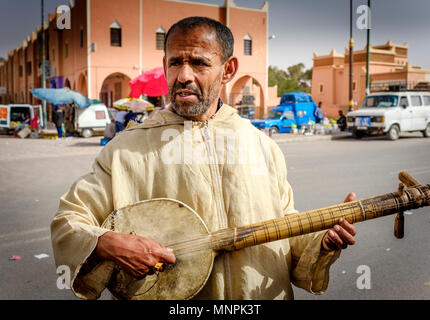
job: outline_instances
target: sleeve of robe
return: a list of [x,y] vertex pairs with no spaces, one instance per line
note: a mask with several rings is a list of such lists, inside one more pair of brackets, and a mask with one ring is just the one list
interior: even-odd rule
[[70,286],[75,295],[82,299],[97,299],[105,288],[109,275],[113,268],[113,264],[109,262],[98,263],[91,263],[89,258],[97,244],[98,238],[108,231],[100,227],[108,215],[113,211],[113,207],[110,169],[102,161],[107,149],[106,147],[97,158],[93,165],[93,172],[78,179],[60,199],[59,208],[51,224],[51,238],[56,266],[67,266],[70,270]]
[[[314,294],[322,294],[327,289],[329,280],[329,269],[333,262],[339,257],[341,250],[327,251],[321,248],[323,237],[327,231],[321,231],[305,235],[294,237],[289,239],[292,259],[292,264],[290,272],[290,276],[292,283],[296,286]],[[299,212],[294,207],[294,203],[292,187],[287,180],[287,170],[284,157],[281,150],[279,150],[277,157],[280,192],[284,211],[287,215]]]

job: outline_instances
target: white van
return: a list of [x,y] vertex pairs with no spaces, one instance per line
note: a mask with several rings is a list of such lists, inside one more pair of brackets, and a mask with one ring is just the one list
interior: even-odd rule
[[381,134],[386,134],[390,140],[395,140],[399,138],[400,132],[408,132],[421,131],[424,137],[430,137],[430,92],[426,91],[391,91],[383,92],[373,93],[366,97],[360,109],[355,111],[352,111],[347,114],[347,123],[348,127],[356,138],[360,138],[366,135]]
[[26,120],[26,115],[29,115],[30,119],[33,119],[35,114],[37,114],[40,127],[43,127],[42,107],[40,105],[34,106],[27,104],[11,104],[7,105],[0,105],[0,128],[8,132],[13,130],[17,127],[24,121]]
[[75,108],[75,112],[74,127],[77,132],[82,136],[86,138],[93,136],[95,134],[99,134],[103,135],[105,129],[107,124],[112,123],[107,108],[104,104],[100,103],[98,104],[93,104],[86,108],[82,109]]

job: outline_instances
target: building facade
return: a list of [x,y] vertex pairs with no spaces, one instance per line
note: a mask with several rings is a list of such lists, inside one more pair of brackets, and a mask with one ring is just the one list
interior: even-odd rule
[[[50,14],[44,28],[45,35],[46,88],[58,88],[67,87],[80,92],[92,99],[99,99],[110,107],[114,101],[128,96],[130,90],[128,82],[145,71],[161,66],[164,53],[164,37],[171,25],[181,19],[190,16],[205,16],[219,21],[230,28],[235,38],[234,54],[239,60],[239,70],[234,80],[223,88],[222,99],[233,106],[240,100],[244,92],[253,94],[257,98],[255,104],[262,114],[267,107],[268,95],[267,69],[268,65],[268,2],[264,3],[260,9],[239,8],[233,0],[226,0],[223,6],[176,0],[76,0],[69,2],[70,14],[70,29],[59,29],[57,25],[58,19],[62,19],[62,13]],[[41,49],[42,45],[42,28],[40,27],[26,38],[18,48],[11,51],[6,59],[0,63],[0,87],[5,87],[7,91],[0,94],[0,103],[40,103],[30,94],[29,89],[42,87]]]
[[[316,103],[322,102],[323,113],[330,117],[338,117],[337,111],[342,109],[344,113],[348,111],[349,93],[349,49],[345,47],[345,54],[338,53],[334,49],[327,55],[318,55],[314,52],[313,59],[312,88],[311,95]],[[399,45],[389,41],[385,44],[376,46],[369,46],[369,52],[370,56],[369,61],[370,87],[375,86],[382,82],[405,83],[410,83],[418,85],[421,83],[430,83],[430,70],[424,70],[418,66],[412,66],[408,61],[408,44]],[[353,99],[355,103],[354,110],[360,107],[366,95],[366,63],[367,49],[365,46],[364,50],[353,51]]]

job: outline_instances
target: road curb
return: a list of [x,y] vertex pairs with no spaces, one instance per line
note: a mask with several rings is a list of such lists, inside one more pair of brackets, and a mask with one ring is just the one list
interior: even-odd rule
[[274,141],[279,144],[282,143],[287,143],[306,142],[323,141],[327,141],[345,139],[352,138],[352,134],[342,134],[338,135],[323,135],[301,136],[297,136],[286,138],[273,138]]

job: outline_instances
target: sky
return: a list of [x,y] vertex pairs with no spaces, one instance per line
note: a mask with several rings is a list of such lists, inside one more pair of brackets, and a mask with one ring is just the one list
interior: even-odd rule
[[[269,64],[284,69],[292,65],[302,62],[306,68],[311,68],[313,63],[313,52],[322,55],[328,54],[333,48],[340,53],[344,53],[349,41],[349,0],[269,0],[269,35],[276,35],[269,42]],[[371,0],[371,20],[370,43],[374,45],[384,44],[389,40],[398,44],[409,43],[409,62],[430,70],[430,0]],[[9,51],[17,47],[40,23],[41,17],[40,0],[0,0],[0,57],[6,57]],[[353,18],[354,26],[353,30],[354,50],[360,50],[365,47],[367,31],[356,28],[356,22],[360,15],[356,11],[358,6],[367,4],[367,0],[353,0],[354,13]],[[235,0],[236,6],[252,8],[261,8],[265,0]],[[68,0],[45,0],[45,15],[47,20],[47,13],[55,11],[56,6],[68,3]],[[226,0],[187,0],[189,1],[223,5]]]

